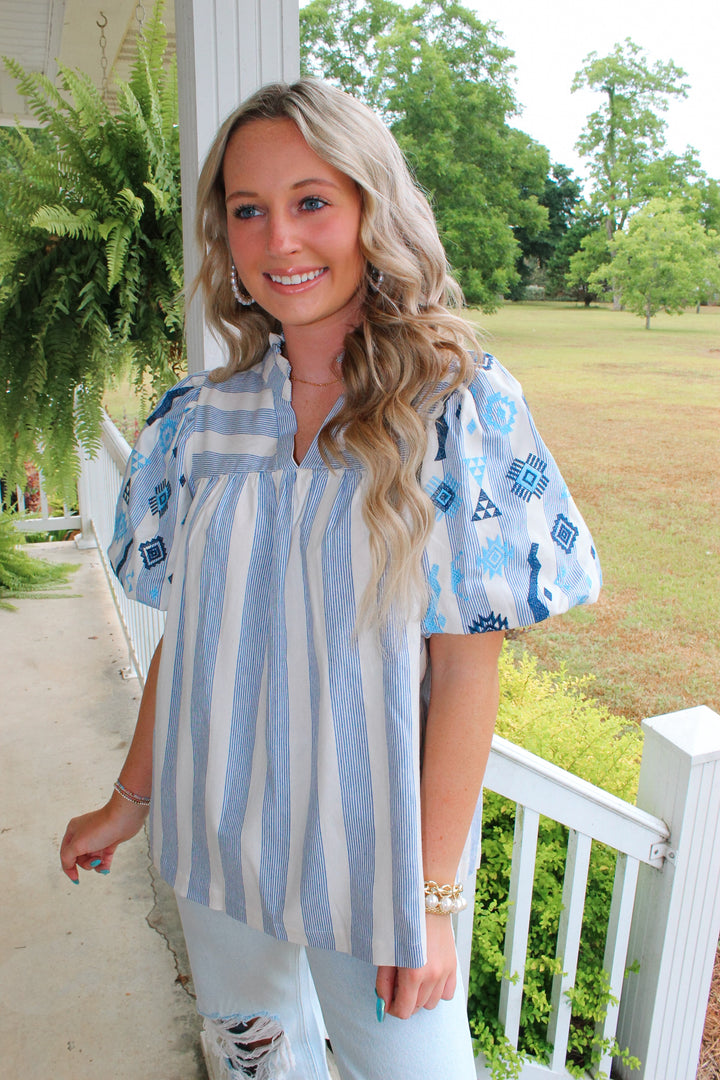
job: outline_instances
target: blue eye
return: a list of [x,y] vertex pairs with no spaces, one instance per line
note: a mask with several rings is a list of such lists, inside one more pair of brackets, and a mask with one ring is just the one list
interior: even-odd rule
[[302,200],[301,205],[302,209],[312,212],[320,209],[327,205],[326,201],[320,197],[316,196],[308,196]]
[[260,212],[257,207],[250,205],[240,205],[232,209],[232,215],[236,218],[243,220],[246,220],[257,216]]

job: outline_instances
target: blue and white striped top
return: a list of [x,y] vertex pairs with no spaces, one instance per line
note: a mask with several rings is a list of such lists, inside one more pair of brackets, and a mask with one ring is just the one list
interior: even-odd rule
[[158,685],[151,832],[154,861],[178,894],[227,913],[277,938],[345,952],[372,963],[422,966],[425,946],[419,813],[420,685],[426,666],[426,638],[435,633],[471,633],[527,625],[596,598],[601,576],[591,537],[529,415],[519,386],[493,357],[485,355],[472,386],[449,395],[443,415],[431,424],[421,481],[436,507],[436,523],[423,560],[432,600],[424,617],[392,631],[362,627],[355,633],[356,609],[371,574],[368,535],[362,512],[365,475],[359,464],[330,470],[313,444],[300,466],[293,459],[295,426],[288,363],[281,354],[281,338],[273,338],[263,362],[218,384],[196,373],[168,392],[150,417],[131,456],[119,503],[110,559],[129,596],[168,611]]

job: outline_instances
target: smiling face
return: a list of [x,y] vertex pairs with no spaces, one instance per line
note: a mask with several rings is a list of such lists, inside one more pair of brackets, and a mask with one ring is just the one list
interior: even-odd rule
[[280,321],[286,334],[293,328],[317,328],[326,334],[336,329],[342,343],[345,334],[360,321],[360,300],[358,292],[365,266],[359,243],[362,198],[355,182],[319,157],[307,144],[296,125],[289,119],[253,120],[240,127],[230,139],[223,162],[228,236],[232,257],[243,286],[261,307]]

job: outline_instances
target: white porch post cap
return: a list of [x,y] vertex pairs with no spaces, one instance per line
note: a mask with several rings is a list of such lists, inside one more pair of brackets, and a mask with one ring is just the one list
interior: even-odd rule
[[662,715],[644,720],[642,724],[646,739],[658,739],[676,748],[689,758],[691,763],[697,765],[720,758],[720,715],[707,706],[702,705],[676,712]]

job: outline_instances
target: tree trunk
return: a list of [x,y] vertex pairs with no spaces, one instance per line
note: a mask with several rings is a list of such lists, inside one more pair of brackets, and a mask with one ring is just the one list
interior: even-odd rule
[[650,329],[651,311],[649,301],[646,305],[645,312],[646,316],[645,327],[646,331]]

